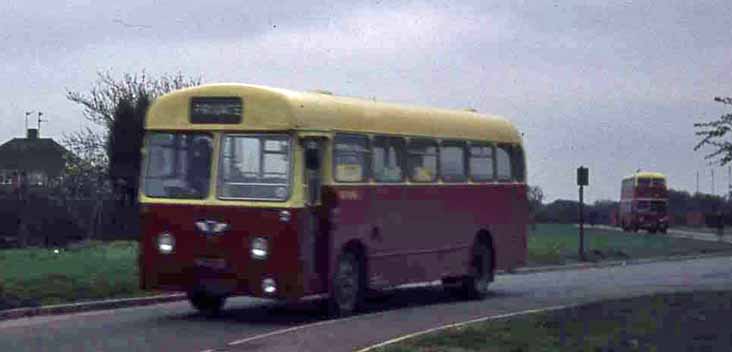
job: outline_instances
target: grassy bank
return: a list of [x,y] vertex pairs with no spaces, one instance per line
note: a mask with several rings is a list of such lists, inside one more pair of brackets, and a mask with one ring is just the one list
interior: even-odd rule
[[732,292],[701,292],[643,297],[591,304],[568,310],[538,314],[514,319],[473,324],[403,341],[377,350],[379,352],[424,352],[443,351],[454,352],[487,351],[495,352],[550,351],[685,351],[728,350],[732,328],[727,322],[732,311]]
[[89,300],[105,298],[126,297],[145,294],[138,289],[137,257],[137,243],[125,241],[106,243],[90,243],[74,249],[61,250],[57,253],[50,249],[37,248],[5,250],[0,251],[0,310],[22,306],[32,306],[63,303],[73,301]]
[[[732,250],[732,245],[725,243],[712,242],[670,237],[662,234],[630,233],[592,228],[586,228],[585,233],[585,252],[590,260],[611,260],[635,258],[645,258],[676,255],[689,255],[709,253],[727,250]],[[537,224],[535,228],[530,230],[528,242],[528,257],[529,265],[546,265],[565,264],[578,261],[578,228],[571,224]]]

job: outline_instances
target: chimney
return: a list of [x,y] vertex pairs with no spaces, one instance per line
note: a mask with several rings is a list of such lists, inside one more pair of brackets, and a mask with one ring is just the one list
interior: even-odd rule
[[27,139],[38,139],[38,129],[34,128],[31,128],[27,129]]

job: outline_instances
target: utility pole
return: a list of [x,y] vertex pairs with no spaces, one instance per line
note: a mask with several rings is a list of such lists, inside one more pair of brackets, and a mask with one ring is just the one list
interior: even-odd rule
[[732,199],[732,165],[728,166],[727,167],[727,200],[728,200]]
[[696,174],[696,194],[700,193],[699,192],[699,171],[697,171]]
[[714,170],[715,169],[711,168],[711,181],[712,195],[715,195],[715,185],[714,174]]

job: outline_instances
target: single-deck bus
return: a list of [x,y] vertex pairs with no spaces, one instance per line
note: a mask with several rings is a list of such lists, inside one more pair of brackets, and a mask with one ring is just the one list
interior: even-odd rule
[[666,233],[668,226],[667,207],[668,199],[668,195],[666,183],[666,176],[660,173],[652,172],[638,172],[623,179],[621,186],[621,196],[619,214],[619,223],[624,231],[632,231],[636,232],[640,229],[644,229],[652,233],[659,231],[662,233]]
[[151,106],[146,116],[140,196],[142,224],[140,267],[142,289],[186,291],[192,306],[205,313],[217,313],[228,296],[241,295],[291,300],[320,295],[335,314],[348,314],[358,309],[366,293],[410,283],[441,281],[452,290],[473,298],[484,297],[497,269],[511,269],[525,264],[527,252],[527,208],[525,159],[520,135],[507,119],[464,111],[407,106],[332,95],[325,91],[301,92],[244,84],[213,84],[179,90],[160,97]]

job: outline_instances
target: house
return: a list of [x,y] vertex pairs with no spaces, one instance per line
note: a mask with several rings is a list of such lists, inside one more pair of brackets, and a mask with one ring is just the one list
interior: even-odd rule
[[68,150],[50,138],[40,138],[37,128],[29,128],[25,138],[14,138],[0,146],[0,192],[5,193],[16,191],[21,184],[25,184],[30,188],[41,188],[46,187],[61,176],[66,164],[66,156],[71,154]]

